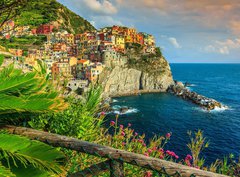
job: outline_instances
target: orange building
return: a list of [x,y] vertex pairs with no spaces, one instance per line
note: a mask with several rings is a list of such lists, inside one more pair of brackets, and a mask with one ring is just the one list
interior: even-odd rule
[[53,45],[53,51],[59,52],[62,51],[64,52],[67,51],[67,45],[63,43],[57,43]]

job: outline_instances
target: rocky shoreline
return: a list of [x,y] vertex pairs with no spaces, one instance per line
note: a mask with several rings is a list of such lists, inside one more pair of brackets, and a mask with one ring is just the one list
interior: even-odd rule
[[167,91],[170,93],[171,93],[186,100],[189,100],[198,105],[204,109],[208,110],[209,111],[213,110],[216,108],[224,108],[224,106],[219,102],[213,99],[209,98],[206,97],[195,92],[191,91],[187,88],[186,87],[182,82],[175,81],[174,84],[170,85]]

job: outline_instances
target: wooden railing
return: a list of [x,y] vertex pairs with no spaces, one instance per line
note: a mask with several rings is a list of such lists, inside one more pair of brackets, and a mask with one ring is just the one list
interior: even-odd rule
[[147,157],[143,155],[129,152],[122,150],[117,149],[88,142],[77,139],[59,135],[27,128],[11,126],[5,126],[4,129],[10,133],[25,136],[31,139],[41,141],[52,146],[57,147],[61,147],[92,155],[109,159],[109,160],[94,165],[82,171],[69,175],[72,177],[91,176],[96,175],[103,171],[110,170],[110,177],[124,177],[124,167],[123,163],[127,163],[148,169],[156,171],[160,173],[164,173],[170,176],[179,176],[188,177],[192,176],[203,177],[226,177],[225,175],[209,172],[186,166],[176,163],[155,158]]

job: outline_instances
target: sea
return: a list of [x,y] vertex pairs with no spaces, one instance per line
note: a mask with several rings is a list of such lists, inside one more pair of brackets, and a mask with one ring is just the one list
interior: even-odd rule
[[209,141],[209,147],[204,150],[200,156],[206,159],[206,164],[210,164],[216,160],[234,154],[237,159],[240,155],[240,64],[171,64],[171,68],[174,79],[180,81],[189,83],[189,89],[203,95],[217,100],[228,108],[222,109],[216,109],[209,112],[190,102],[175,96],[168,93],[164,93],[144,94],[136,96],[132,96],[117,98],[114,97],[112,107],[116,110],[107,116],[108,124],[111,120],[115,120],[115,115],[119,113],[119,108],[126,106],[131,108],[126,113],[119,116],[119,123],[126,126],[131,123],[134,130],[139,133],[145,133],[148,140],[155,135],[164,135],[169,132],[173,133],[171,139],[165,149],[172,150],[182,158],[191,153],[187,146],[190,141],[187,131],[193,131],[202,130],[207,141]]

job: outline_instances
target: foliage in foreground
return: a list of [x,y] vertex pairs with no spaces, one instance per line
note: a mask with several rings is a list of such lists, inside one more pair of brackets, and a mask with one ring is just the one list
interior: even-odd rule
[[[234,176],[238,176],[239,163],[234,161],[233,158],[226,158],[222,161],[218,160],[208,167],[204,163],[204,159],[201,158],[201,153],[209,144],[204,137],[202,131],[193,132],[189,132],[190,142],[187,146],[189,147],[191,154],[186,154],[185,159],[180,159],[176,153],[166,148],[166,145],[171,137],[171,133],[169,133],[164,136],[156,136],[147,142],[144,134],[140,135],[132,129],[130,123],[126,128],[122,125],[118,125],[118,116],[116,117],[116,121],[110,121],[110,128],[103,128],[102,125],[105,113],[97,114],[98,109],[94,109],[91,111],[85,107],[93,108],[100,107],[96,105],[90,106],[94,101],[88,101],[98,99],[99,101],[99,90],[95,91],[93,89],[91,94],[88,94],[87,99],[79,100],[77,101],[73,99],[69,100],[70,104],[69,108],[64,111],[50,116],[46,115],[35,118],[30,122],[30,125],[35,128],[70,136],[94,142],[100,144],[149,156],[179,163],[189,166],[223,174]],[[83,153],[79,153],[71,150],[63,149],[63,150],[67,156],[67,163],[65,167],[69,174],[82,170],[90,166],[106,160],[106,159],[101,158]],[[157,172],[147,170],[133,165],[124,164],[125,176],[159,176]],[[109,176],[109,172],[105,172],[98,176]],[[85,125],[85,130],[80,126]],[[92,94],[96,91],[98,94]],[[83,116],[87,114],[87,118]]]
[[[23,73],[22,70],[14,68],[14,64],[10,64],[9,66],[1,68],[0,69],[0,123],[4,125],[9,118],[14,118],[14,114],[35,113],[41,113],[49,111],[57,111],[66,106],[62,98],[58,98],[58,93],[53,91],[51,85],[48,81],[48,77],[46,75],[46,70],[44,66],[40,64],[40,71],[36,71],[27,73]],[[31,177],[38,176],[48,176],[52,174],[58,174],[62,172],[62,170],[58,163],[64,156],[61,152],[43,143],[31,140],[15,135],[10,135],[0,131],[0,176],[22,176],[26,177],[31,176]],[[0,67],[2,65],[4,57],[0,56]]]
[[101,100],[101,87],[93,88],[93,86],[90,90],[81,101],[73,98],[68,98],[69,105],[68,109],[61,112],[57,112],[45,114],[43,114],[38,117],[34,118],[29,122],[28,122],[31,127],[37,129],[68,136],[72,136],[78,138],[82,140],[91,141],[95,141],[100,131],[103,121],[103,117],[97,117],[97,113],[100,108],[99,104]]

